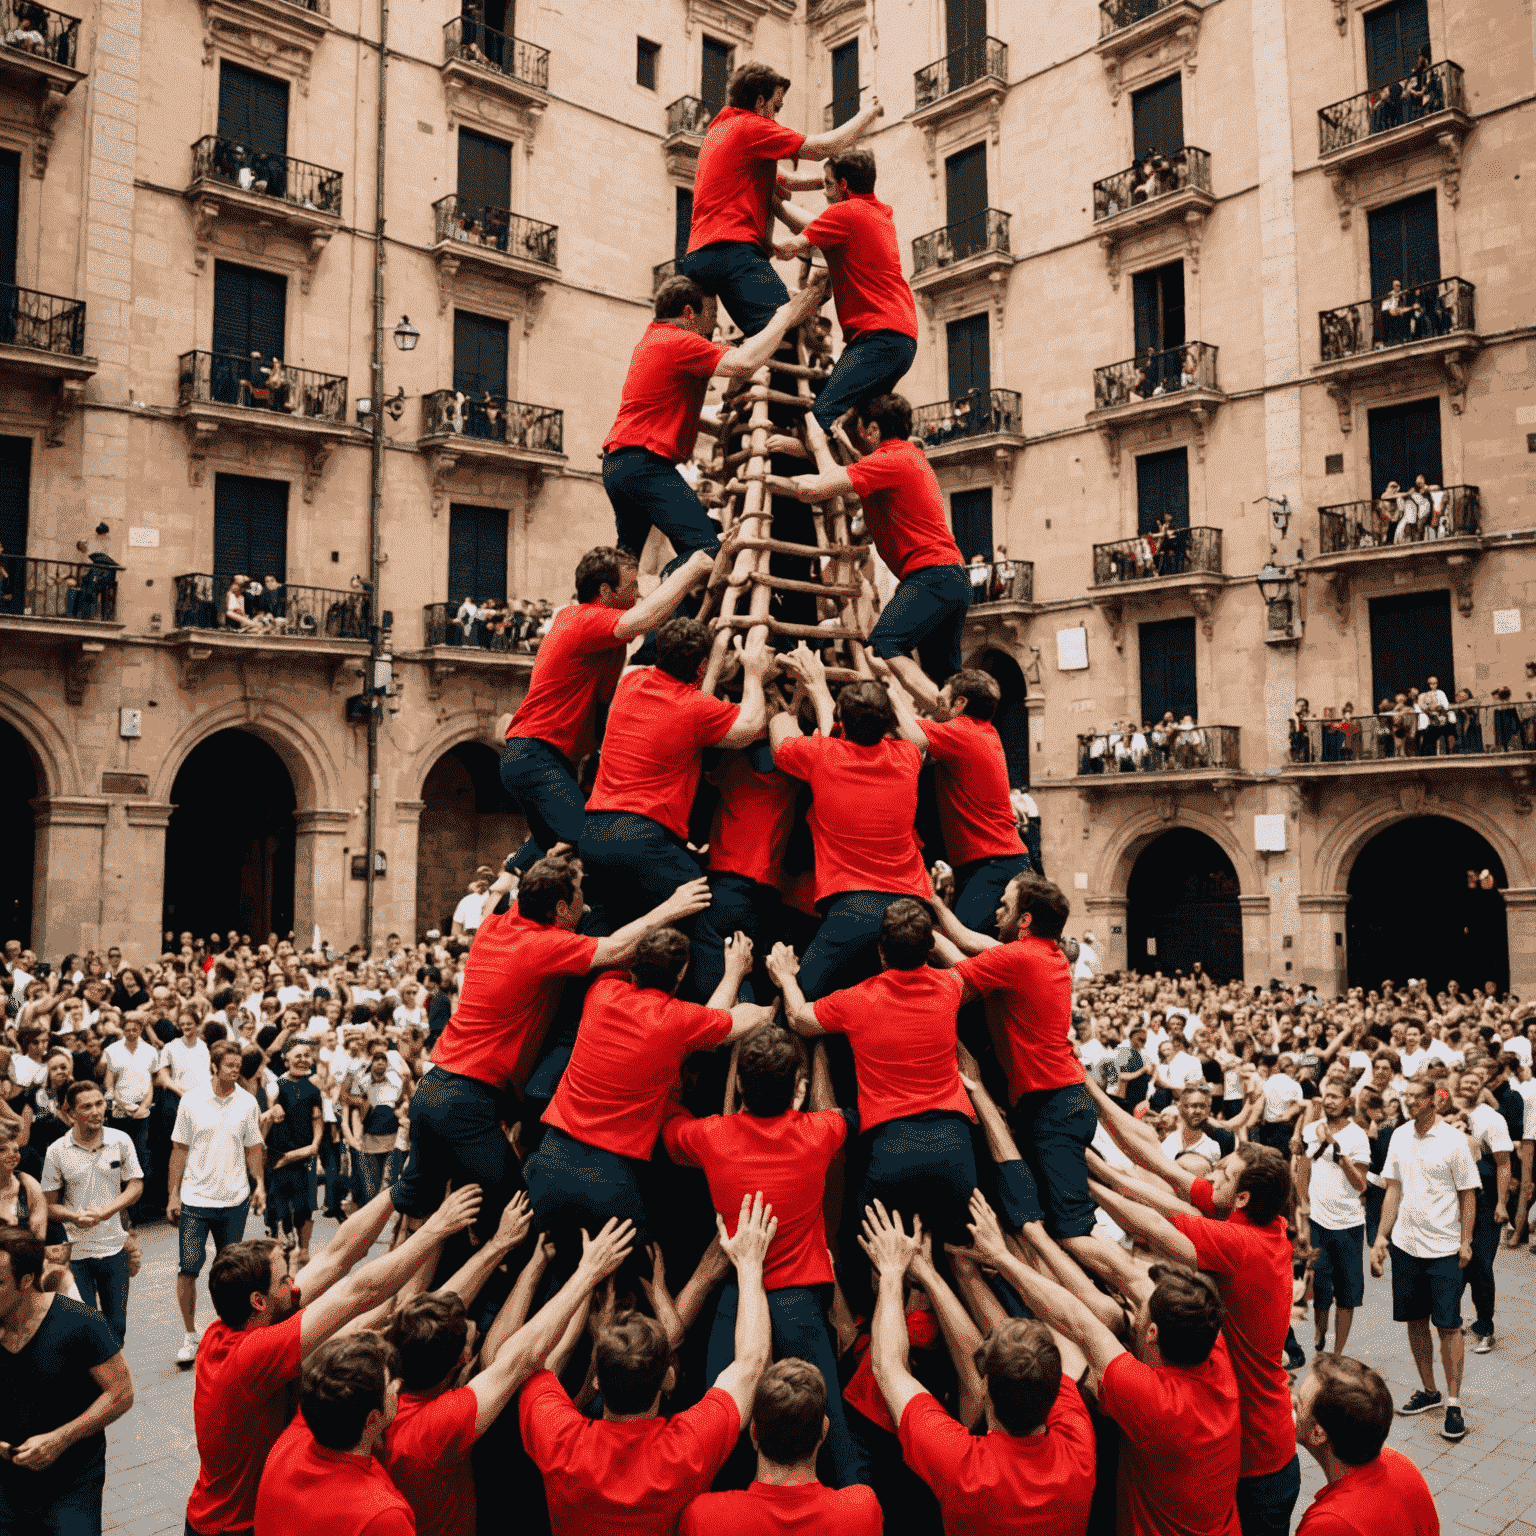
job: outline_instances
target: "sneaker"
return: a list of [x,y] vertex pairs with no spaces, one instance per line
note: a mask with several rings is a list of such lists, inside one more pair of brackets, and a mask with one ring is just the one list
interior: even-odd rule
[[200,1335],[196,1332],[187,1332],[184,1337],[184,1342],[176,1354],[175,1358],[177,1365],[184,1368],[193,1364],[197,1355],[200,1339]]
[[1472,1353],[1481,1354],[1488,1354],[1493,1352],[1495,1344],[1495,1336],[1491,1333],[1486,1335],[1476,1335]]
[[1453,1405],[1446,1408],[1441,1437],[1449,1441],[1458,1441],[1466,1436],[1467,1431],[1460,1406]]
[[[1415,1391],[1411,1397],[1402,1404],[1398,1411],[1401,1415],[1410,1416],[1427,1412],[1439,1406],[1443,1400],[1439,1390],[1431,1391],[1420,1389]],[[1459,1410],[1455,1410],[1459,1419]]]
[[1298,1371],[1306,1365],[1306,1356],[1300,1346],[1293,1343],[1288,1343],[1285,1351],[1284,1368],[1288,1371]]

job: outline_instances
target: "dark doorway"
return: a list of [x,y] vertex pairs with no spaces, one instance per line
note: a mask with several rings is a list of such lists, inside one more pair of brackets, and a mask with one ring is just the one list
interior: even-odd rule
[[1141,687],[1141,719],[1155,723],[1169,710],[1178,720],[1186,713],[1198,721],[1198,704],[1195,665],[1195,618],[1183,618],[1139,625]]
[[[1502,890],[1507,882],[1504,868],[1490,844],[1473,829],[1446,817],[1420,816],[1397,822],[1367,843],[1356,858],[1348,883],[1347,933],[1349,985],[1375,989],[1387,978],[1401,986],[1409,977],[1424,978],[1436,992],[1454,978],[1465,991],[1491,980],[1502,993],[1509,980],[1508,936]],[[1497,889],[1468,888],[1467,875],[1488,869]]]
[[0,150],[0,284],[14,284],[16,279],[16,258],[19,234],[20,153],[13,150]]
[[993,723],[1001,738],[1007,763],[1010,788],[1027,788],[1029,784],[1029,736],[1025,681],[1022,671],[1012,657],[1001,651],[991,650],[970,663],[995,678],[1002,696]]
[[289,89],[287,82],[260,74],[224,60],[220,69],[218,136],[242,145],[249,150],[278,157],[286,156]]
[[711,114],[718,113],[726,104],[727,84],[732,70],[734,51],[728,43],[706,36],[703,39],[700,97]]
[[1155,531],[1164,515],[1170,517],[1174,528],[1186,530],[1189,526],[1189,494],[1187,449],[1181,448],[1154,454],[1139,455],[1135,460],[1138,502],[1138,531],[1144,534]]
[[[1185,288],[1182,261],[1132,275],[1132,281],[1136,354],[1138,358],[1183,346],[1185,339]],[[1179,369],[1175,364],[1172,379],[1149,376],[1146,382],[1147,396],[1161,382],[1176,383]]]
[[1371,89],[1406,78],[1413,70],[1420,50],[1429,51],[1429,30],[1427,16],[1427,0],[1397,0],[1393,3],[1368,13],[1364,17],[1368,80]]
[[31,947],[35,838],[33,810],[29,802],[42,791],[31,750],[19,732],[10,724],[0,721],[0,817],[7,828],[7,855],[0,863],[0,946],[14,938],[25,948]]
[[1244,978],[1239,881],[1229,858],[1212,838],[1191,829],[1175,829],[1158,836],[1139,855],[1127,886],[1127,951],[1129,967],[1143,973],[1189,971],[1196,960],[1217,983]]
[[475,869],[483,864],[499,869],[506,856],[520,848],[527,835],[526,824],[501,786],[498,753],[487,744],[465,741],[442,755],[425,778],[421,798],[426,803],[419,820],[416,892],[416,927],[418,936],[435,927],[445,934],[450,930],[454,908],[467,891]]
[[954,260],[961,260],[975,252],[985,250],[987,245],[986,212],[988,202],[986,144],[982,142],[946,159],[946,221],[951,252]]
[[859,40],[855,38],[833,50],[831,55],[833,125],[838,126],[855,116],[859,108],[860,91]]
[[675,191],[675,214],[674,261],[681,261],[687,252],[691,236],[691,229],[693,213],[693,192],[691,188],[677,187]]
[[1169,155],[1184,147],[1181,76],[1177,74],[1132,95],[1134,155],[1138,160],[1154,151]]
[[[30,466],[32,443],[30,438],[0,437],[0,544],[6,556],[23,557],[26,552],[28,535]],[[25,589],[24,568],[18,564],[4,568],[5,597],[7,601]]]
[[487,208],[506,210],[511,206],[511,147],[507,143],[487,137],[461,127],[458,132],[457,194],[462,212],[476,214]]
[[293,929],[296,828],[296,798],[290,774],[277,752],[260,738],[237,728],[216,732],[192,750],[176,776],[170,797],[175,807],[167,829],[163,929],[201,934],[235,929],[262,943],[270,932],[286,935]]
[[454,310],[454,389],[475,401],[487,394],[496,399],[505,399],[508,387],[508,322],[463,311]]
[[450,605],[457,605],[466,595],[478,603],[491,598],[502,600],[507,594],[508,515],[505,509],[472,505],[453,504],[450,508],[450,530],[448,588]]
[[220,473],[215,482],[213,574],[226,578],[243,573],[259,583],[268,574],[276,576],[281,583],[286,580],[286,550],[288,483]]
[[1424,690],[1427,676],[1435,676],[1449,699],[1455,696],[1455,686],[1449,591],[1445,589],[1371,599],[1369,605],[1374,701],[1391,700],[1396,693],[1414,687]]
[[1390,292],[1394,278],[1406,289],[1437,281],[1441,274],[1439,254],[1436,193],[1429,191],[1368,212],[1372,296],[1377,299]]
[[1428,485],[1442,485],[1442,467],[1439,398],[1436,397],[1368,410],[1368,428],[1373,493],[1379,497],[1390,482],[1396,481],[1402,490],[1410,488],[1418,474],[1423,474]]
[[974,391],[984,394],[990,392],[990,347],[988,314],[984,312],[947,323],[946,329],[948,360],[948,391],[950,400],[957,400]]
[[955,541],[967,562],[977,553],[989,564],[993,561],[994,551],[992,521],[992,490],[988,487],[951,493],[951,517]]

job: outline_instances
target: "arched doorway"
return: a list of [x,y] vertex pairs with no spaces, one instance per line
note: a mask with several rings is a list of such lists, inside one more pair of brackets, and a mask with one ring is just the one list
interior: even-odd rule
[[455,906],[465,894],[476,868],[483,865],[499,871],[507,855],[519,848],[527,835],[526,823],[501,785],[498,752],[484,742],[472,741],[458,744],[439,758],[427,775],[421,794],[424,805],[419,820],[416,893],[416,924],[419,935],[434,927],[447,934]]
[[15,938],[25,948],[31,945],[32,911],[35,849],[34,812],[29,802],[40,793],[40,783],[33,755],[24,737],[10,724],[0,721],[0,820],[7,828],[5,859],[0,860],[0,945]]
[[[1436,991],[1455,978],[1465,991],[1491,980],[1503,992],[1509,979],[1508,937],[1503,900],[1499,893],[1507,883],[1504,867],[1489,842],[1469,826],[1444,816],[1417,816],[1398,821],[1372,838],[1357,854],[1348,881],[1347,937],[1349,985],[1372,988],[1389,978],[1401,985],[1409,976],[1426,979]],[[1467,874],[1489,870],[1496,889],[1467,886]]]
[[1177,828],[1157,836],[1138,856],[1127,886],[1127,954],[1130,967],[1143,973],[1189,971],[1195,961],[1217,982],[1243,978],[1242,932],[1238,877],[1228,856],[1213,839],[1193,829]]
[[999,685],[1001,697],[993,722],[1002,741],[1008,766],[1010,787],[1027,788],[1029,784],[1029,733],[1025,681],[1022,671],[1012,657],[999,650],[987,650],[969,664],[989,674]]
[[204,935],[233,929],[263,943],[270,932],[285,936],[293,927],[296,830],[296,797],[289,771],[276,751],[258,737],[240,729],[224,729],[201,741],[186,758],[175,778],[170,797],[174,807],[167,830],[163,929]]

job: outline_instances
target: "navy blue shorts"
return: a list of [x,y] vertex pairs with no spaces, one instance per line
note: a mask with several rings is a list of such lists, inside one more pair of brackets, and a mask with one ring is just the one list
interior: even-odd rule
[[639,558],[653,525],[667,537],[677,554],[662,573],[667,575],[699,548],[714,554],[720,549],[719,527],[708,516],[701,502],[670,460],[645,448],[621,448],[603,456],[603,483],[615,515],[617,547]]
[[426,1217],[439,1207],[450,1182],[457,1188],[478,1183],[484,1194],[477,1231],[493,1230],[507,1202],[523,1186],[518,1167],[500,1125],[506,1099],[488,1084],[436,1066],[419,1081],[410,1106],[410,1151],[406,1165],[390,1196],[396,1209],[412,1217]]
[[847,411],[894,389],[911,367],[917,347],[916,338],[890,329],[862,333],[844,349],[815,403],[813,414],[824,430],[830,430],[833,423]]
[[1048,1231],[1057,1239],[1089,1235],[1095,1225],[1095,1207],[1089,1192],[1086,1150],[1097,1129],[1098,1117],[1086,1085],[1068,1085],[1061,1088],[1023,1093],[1008,1117],[1025,1161],[1036,1182]]
[[917,651],[920,665],[927,676],[940,684],[962,667],[962,628],[970,601],[970,585],[962,565],[926,567],[903,579],[881,613],[869,640],[876,654],[887,660]]
[[646,1238],[646,1211],[639,1164],[634,1160],[581,1142],[556,1126],[548,1126],[538,1150],[529,1159],[524,1169],[537,1231],[548,1231],[560,1246],[568,1248],[575,1239],[574,1252],[579,1253],[579,1233],[582,1228],[595,1235],[610,1218],[631,1219],[636,1225],[635,1252],[643,1252]]
[[858,1208],[861,1217],[865,1207],[877,1199],[889,1210],[899,1210],[908,1223],[914,1213],[922,1215],[925,1228],[938,1240],[967,1245],[970,1240],[966,1226],[971,1196],[977,1185],[976,1165],[969,1120],[958,1112],[932,1111],[920,1115],[886,1122],[867,1133],[869,1159]]
[[759,985],[765,999],[773,997],[775,990],[767,981],[762,961],[772,945],[772,936],[780,931],[779,914],[781,903],[777,889],[729,871],[710,872],[711,905],[695,918],[690,973],[693,989],[701,1000],[708,1000],[724,976],[724,943],[738,930],[753,940],[757,985],[752,974],[743,980],[738,996],[739,1002],[757,1002]]
[[1394,1321],[1407,1323],[1428,1318],[1439,1331],[1451,1331],[1461,1328],[1460,1301],[1463,1288],[1463,1276],[1456,1253],[1431,1259],[1416,1258],[1397,1247],[1389,1238]]
[[885,914],[892,903],[902,898],[899,894],[855,891],[841,893],[828,901],[821,923],[800,962],[799,981],[805,997],[812,1002],[834,991],[856,984],[879,971],[877,942]]
[[1317,1256],[1314,1268],[1314,1301],[1319,1316],[1335,1303],[1341,1308],[1354,1309],[1362,1305],[1364,1298],[1364,1225],[1338,1230],[1322,1228],[1314,1221],[1309,1222],[1311,1244]]
[[717,242],[687,254],[677,262],[677,272],[692,279],[708,294],[717,297],[746,337],[755,336],[767,326],[776,311],[789,301],[788,290],[767,256],[751,242]]
[[522,872],[560,841],[578,845],[585,825],[585,802],[571,764],[555,747],[537,738],[512,736],[506,740],[500,764],[500,778],[505,789],[515,800],[529,828],[529,836],[508,867]]
[[[701,872],[697,860],[675,836],[651,818],[632,812],[603,811],[588,813],[579,849],[586,878],[584,894],[589,903],[589,914],[580,931],[604,937],[660,904],[680,885],[698,878]],[[691,920],[677,925],[687,931],[692,928]]]

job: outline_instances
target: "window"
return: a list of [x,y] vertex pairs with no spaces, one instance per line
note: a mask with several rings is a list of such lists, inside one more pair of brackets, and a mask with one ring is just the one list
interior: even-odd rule
[[[286,156],[289,89],[287,82],[268,77],[224,60],[220,70],[218,136],[244,146],[247,150],[279,157]],[[269,187],[270,195],[281,195],[280,191]]]
[[987,247],[986,212],[988,206],[986,145],[984,141],[945,159],[946,219],[951,256],[957,261]]
[[1364,19],[1368,86],[1372,89],[1406,78],[1413,70],[1420,51],[1429,52],[1429,32],[1427,16],[1427,0],[1396,0],[1395,4],[1367,13]]
[[503,601],[507,594],[507,512],[500,508],[454,504],[450,508],[448,592],[450,607],[456,607],[467,595],[477,602],[492,598]]
[[1440,430],[1439,398],[1435,397],[1371,410],[1367,413],[1373,495],[1379,496],[1390,482],[1395,481],[1405,490],[1412,485],[1416,476],[1422,473],[1430,485],[1443,484]]
[[1141,716],[1143,721],[1157,721],[1170,710],[1178,720],[1186,713],[1199,721],[1195,666],[1195,619],[1191,617],[1139,625],[1141,684]]
[[1382,699],[1391,700],[1396,693],[1414,687],[1425,689],[1427,676],[1435,676],[1448,697],[1454,697],[1455,690],[1449,590],[1396,595],[1370,600],[1369,607],[1374,696],[1368,709],[1360,709],[1359,714],[1374,712]]
[[1436,281],[1440,278],[1436,193],[1430,190],[1410,198],[1370,211],[1368,215],[1372,296],[1377,299],[1390,292],[1393,279],[1399,280],[1405,289]]
[[992,528],[992,495],[990,487],[953,493],[951,497],[951,516],[955,541],[967,562],[978,553],[989,564],[994,560],[994,548]]
[[946,54],[949,60],[948,79],[949,91],[955,91],[981,78],[985,70],[986,0],[947,0],[945,7],[945,34]]
[[990,391],[989,316],[984,312],[947,324],[949,398],[954,401],[974,391],[985,394]]
[[[1148,355],[1182,347],[1185,341],[1185,301],[1182,262],[1174,262],[1165,266],[1132,275],[1136,357],[1143,358]],[[1156,387],[1157,381],[1148,377],[1148,392]]]
[[508,210],[511,202],[511,146],[507,144],[461,127],[458,132],[457,190],[461,214],[468,218],[480,219],[486,209]]
[[711,114],[719,112],[726,104],[727,83],[733,67],[734,51],[728,43],[706,36],[703,40],[700,97]]
[[1182,109],[1181,75],[1175,75],[1132,95],[1133,153],[1138,160],[1155,150],[1165,154],[1172,154],[1185,145]]
[[[0,543],[6,556],[23,556],[27,548],[31,443],[29,438],[0,437]],[[20,566],[4,573],[4,592],[0,594],[0,609],[19,611],[19,596],[24,585]]]
[[259,581],[270,573],[281,582],[286,580],[286,549],[289,488],[287,482],[218,473],[215,480],[213,574],[224,579],[240,573]]
[[456,310],[454,316],[454,363],[453,388],[473,400],[488,394],[495,398],[505,398],[508,388],[508,325],[506,321]]
[[691,236],[694,197],[692,188],[679,187],[675,189],[675,218],[674,259],[680,261],[686,255]]
[[859,45],[856,38],[833,50],[831,59],[832,73],[832,114],[834,126],[842,125],[858,113],[860,90]]
[[19,234],[20,155],[18,151],[0,150],[0,284],[14,284],[16,280],[16,262]]
[[1189,525],[1189,502],[1187,448],[1138,456],[1136,460],[1138,507],[1138,531],[1143,534],[1154,531],[1164,516],[1170,517],[1174,528],[1187,529]]
[[637,37],[636,84],[652,91],[656,90],[660,45],[641,37]]
[[212,337],[211,398],[218,403],[250,405],[258,402],[251,392],[263,387],[264,370],[270,361],[285,354],[285,328],[286,278],[282,275],[220,261],[215,263],[215,287]]

